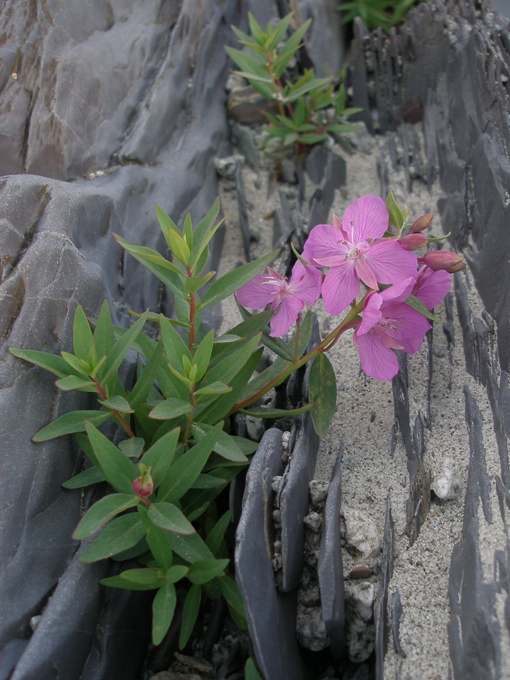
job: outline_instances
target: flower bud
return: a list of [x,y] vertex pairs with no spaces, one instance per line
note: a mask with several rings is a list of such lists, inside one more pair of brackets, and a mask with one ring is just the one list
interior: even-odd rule
[[428,243],[428,239],[421,234],[417,233],[410,233],[400,238],[397,242],[406,250],[411,251],[420,249]]
[[461,256],[450,251],[434,250],[432,251],[428,251],[420,260],[433,271],[444,270],[451,274],[467,268]]
[[411,231],[414,233],[418,233],[423,231],[427,229],[430,225],[432,221],[433,217],[433,213],[426,213],[415,220],[415,221],[411,227]]
[[154,484],[150,473],[152,469],[140,463],[138,466],[141,474],[133,482],[133,492],[138,496],[142,498],[146,498],[152,494],[154,488]]

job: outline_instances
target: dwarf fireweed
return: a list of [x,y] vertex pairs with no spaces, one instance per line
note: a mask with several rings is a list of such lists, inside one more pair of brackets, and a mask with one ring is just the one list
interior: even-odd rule
[[[386,203],[376,196],[362,196],[329,225],[316,225],[297,259],[289,278],[269,267],[278,254],[276,250],[215,280],[215,272],[205,271],[209,256],[209,244],[221,224],[218,199],[206,216],[195,225],[188,214],[181,229],[158,207],[157,216],[171,257],[115,237],[122,248],[155,275],[175,298],[176,319],[159,314],[133,312],[133,322],[128,329],[113,324],[108,303],[104,302],[97,319],[89,320],[81,306],[75,310],[72,352],[63,351],[60,356],[34,350],[11,349],[12,354],[56,375],[56,388],[96,394],[97,408],[64,413],[33,436],[35,443],[74,433],[87,460],[82,471],[63,486],[73,490],[106,481],[113,491],[91,506],[83,516],[73,538],[90,541],[79,557],[84,563],[106,559],[139,561],[139,566],[101,580],[106,586],[154,591],[152,640],[159,645],[170,627],[179,598],[183,600],[179,645],[184,649],[193,632],[203,598],[224,598],[237,625],[246,626],[242,598],[230,572],[225,536],[230,524],[230,512],[219,515],[216,499],[249,460],[258,444],[235,434],[233,415],[240,414],[272,419],[310,412],[317,434],[325,435],[336,409],[335,371],[326,354],[344,332],[352,328],[363,371],[374,379],[389,380],[399,371],[395,350],[417,353],[434,317],[430,311],[449,293],[451,273],[465,267],[459,256],[438,249],[417,257],[415,247],[435,240],[422,235],[432,219],[429,213],[409,224],[407,210],[399,207],[391,194]],[[284,410],[259,405],[262,397],[310,362],[308,403],[296,403]],[[201,312],[236,294],[243,320],[220,336],[204,325]],[[321,296],[327,312],[338,319],[335,328],[311,347],[313,308]],[[119,371],[128,354],[137,356],[135,381],[123,382]],[[269,350],[273,363],[258,373],[263,348]],[[144,332],[149,322],[158,328],[157,336]],[[100,429],[107,421],[115,442]]]

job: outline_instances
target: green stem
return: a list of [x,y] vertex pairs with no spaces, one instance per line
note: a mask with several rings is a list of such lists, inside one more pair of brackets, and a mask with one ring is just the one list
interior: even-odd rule
[[[124,418],[121,413],[114,409],[110,409],[113,416],[118,423],[124,430],[130,438],[135,438],[136,436],[126,420]],[[106,393],[96,378],[93,377],[92,379],[98,391],[99,395],[103,400],[107,401],[108,397]]]
[[249,406],[266,394],[269,390],[282,382],[294,372],[303,366],[309,361],[315,357],[318,353],[325,352],[331,349],[345,331],[357,325],[359,313],[362,311],[366,296],[353,306],[347,315],[333,331],[329,334],[313,349],[303,356],[298,361],[294,360],[290,366],[250,397],[234,405],[228,414],[231,415],[236,412]]
[[296,363],[298,359],[299,340],[300,334],[300,328],[301,314],[299,314],[296,320],[296,330],[294,347],[293,362],[294,363]]

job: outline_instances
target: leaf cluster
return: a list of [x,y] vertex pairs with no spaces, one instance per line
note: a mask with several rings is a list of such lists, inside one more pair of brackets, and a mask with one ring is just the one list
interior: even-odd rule
[[231,27],[244,49],[225,48],[228,54],[240,70],[235,72],[242,76],[264,97],[277,103],[279,111],[277,115],[268,115],[268,124],[264,129],[265,134],[262,146],[267,155],[276,160],[280,160],[293,154],[297,161],[311,146],[327,139],[329,135],[339,135],[357,128],[345,121],[361,109],[346,107],[346,93],[344,84],[336,85],[333,77],[317,78],[313,69],[305,69],[301,75],[293,69],[298,51],[303,45],[303,37],[310,26],[311,20],[304,22],[285,39],[294,18],[291,13],[274,25],[268,24],[265,31],[249,13],[250,36],[235,27]]
[[342,14],[342,22],[347,23],[351,21],[356,17],[360,17],[363,22],[368,29],[372,30],[380,27],[387,31],[393,26],[400,24],[404,19],[407,12],[420,0],[351,0],[340,4],[338,8]]
[[[268,266],[277,251],[214,280],[214,272],[204,273],[209,256],[209,242],[220,225],[218,199],[204,218],[194,226],[188,214],[181,230],[160,207],[157,214],[171,257],[116,237],[121,246],[174,292],[177,320],[145,311],[127,329],[113,324],[108,302],[104,303],[97,319],[90,321],[80,305],[74,313],[73,352],[62,351],[60,356],[38,351],[10,348],[13,355],[55,374],[57,388],[96,394],[97,410],[76,410],[60,416],[33,436],[35,443],[74,433],[89,462],[85,470],[63,484],[66,489],[75,489],[106,481],[113,491],[90,507],[75,530],[74,539],[89,541],[80,558],[84,561],[138,559],[141,566],[102,581],[105,585],[136,590],[154,590],[152,640],[159,645],[171,624],[178,597],[185,598],[179,646],[185,647],[195,624],[202,597],[224,597],[234,618],[241,626],[245,623],[242,599],[229,572],[224,536],[230,521],[229,513],[218,516],[216,497],[249,461],[258,444],[230,433],[230,415],[240,410],[264,418],[301,414],[310,406],[287,411],[250,407],[260,395],[283,380],[282,376],[305,351],[312,329],[311,311],[304,317],[300,337],[287,342],[269,337],[270,310],[252,316],[243,309],[244,320],[219,337],[201,323],[202,310],[225,299]],[[136,354],[136,380],[128,387],[118,375],[128,352]],[[274,363],[260,374],[255,374],[264,344],[278,355]],[[108,421],[123,432],[117,447],[100,429]],[[144,331],[148,321],[159,324],[156,340]]]

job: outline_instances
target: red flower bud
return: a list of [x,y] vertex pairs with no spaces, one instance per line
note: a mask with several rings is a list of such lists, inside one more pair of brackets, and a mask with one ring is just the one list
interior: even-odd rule
[[150,473],[151,469],[150,467],[148,468],[141,463],[138,465],[141,475],[133,481],[133,492],[138,496],[142,498],[146,498],[152,494],[154,487],[153,480]]
[[398,243],[406,250],[411,251],[417,250],[424,246],[428,243],[428,239],[421,234],[417,233],[410,233],[398,239]]
[[444,270],[450,273],[454,273],[462,270],[467,267],[463,261],[462,257],[450,251],[435,250],[426,252],[421,261],[433,271]]
[[429,227],[432,221],[433,217],[433,213],[426,213],[415,220],[410,230],[414,233],[418,233],[423,231]]

